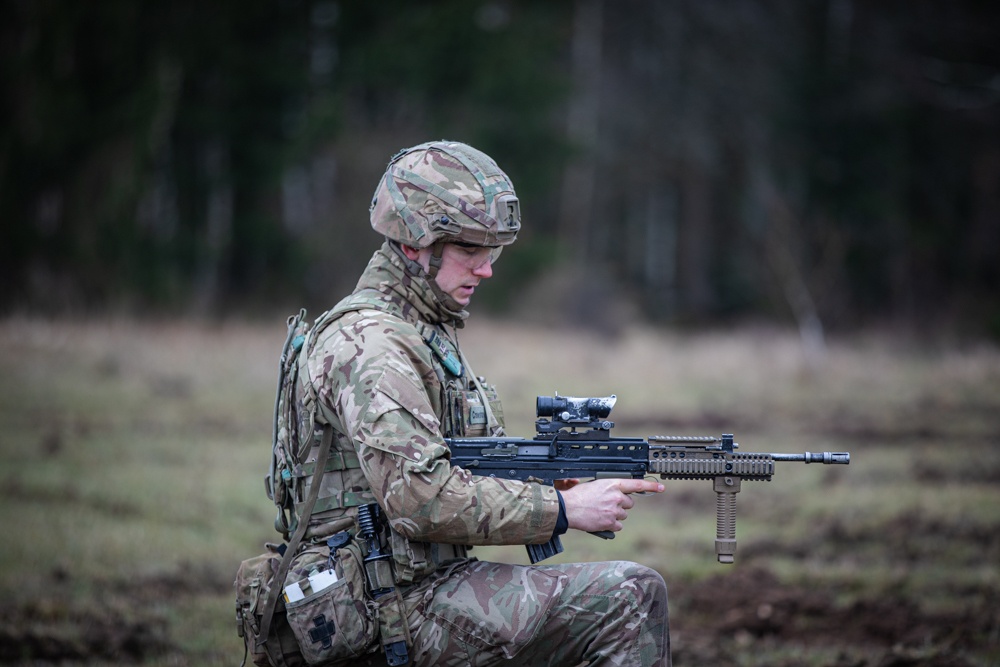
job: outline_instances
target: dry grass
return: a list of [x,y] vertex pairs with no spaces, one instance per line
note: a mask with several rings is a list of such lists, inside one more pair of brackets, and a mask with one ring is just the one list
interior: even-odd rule
[[[1000,352],[994,346],[928,347],[876,335],[832,342],[821,367],[807,366],[794,334],[761,328],[691,335],[637,327],[615,338],[474,319],[460,335],[465,353],[502,392],[511,433],[529,436],[537,394],[619,395],[614,417],[621,435],[735,432],[745,451],[851,450],[849,469],[783,464],[773,483],[749,483],[740,495],[740,551],[736,567],[724,568],[713,563],[714,497],[707,484],[675,483],[660,497],[643,499],[615,541],[571,535],[563,559],[633,558],[659,568],[673,588],[675,663],[814,665],[997,664],[1000,660],[1000,449]],[[236,565],[275,535],[261,481],[267,463],[276,357],[285,333],[282,324],[105,321],[66,322],[16,319],[0,322],[0,461],[3,495],[0,516],[10,535],[0,553],[0,589],[10,602],[0,617],[0,661],[27,664],[61,660],[70,664],[237,664],[242,651],[233,631],[231,584]],[[903,619],[916,635],[891,630],[816,637],[824,624],[876,626],[867,616]],[[523,562],[519,546],[478,553]],[[703,591],[722,588],[745,596],[716,602]],[[946,636],[932,628],[957,625],[972,629]]]

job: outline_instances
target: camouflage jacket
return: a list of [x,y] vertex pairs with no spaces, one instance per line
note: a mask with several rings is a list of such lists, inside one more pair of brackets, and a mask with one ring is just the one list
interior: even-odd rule
[[[559,513],[558,493],[550,486],[476,476],[449,464],[449,451],[444,439],[448,421],[446,400],[448,385],[465,384],[469,389],[472,370],[455,364],[462,356],[444,328],[454,316],[439,306],[427,283],[404,272],[402,260],[385,244],[374,255],[353,293],[333,310],[348,310],[319,333],[305,363],[320,403],[339,420],[333,449],[357,454],[361,470],[326,473],[322,484],[364,496],[373,493],[397,533],[412,541],[473,545],[545,543],[553,535]],[[353,516],[352,508],[340,511],[343,520]],[[428,341],[428,331],[438,347],[436,353]],[[452,363],[441,363],[450,355]]]

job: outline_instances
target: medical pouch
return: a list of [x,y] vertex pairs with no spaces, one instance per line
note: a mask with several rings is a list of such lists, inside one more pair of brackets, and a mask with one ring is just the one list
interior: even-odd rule
[[360,545],[352,539],[333,549],[326,545],[309,545],[294,558],[285,583],[284,600],[288,623],[297,640],[306,664],[319,665],[357,657],[378,649],[377,641],[378,625],[375,603],[371,601],[366,589],[365,573]]

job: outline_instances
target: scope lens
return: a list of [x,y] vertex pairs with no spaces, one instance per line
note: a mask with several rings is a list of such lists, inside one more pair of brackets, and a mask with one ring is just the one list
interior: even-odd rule
[[556,412],[565,408],[566,404],[565,400],[560,397],[540,396],[536,396],[536,415],[539,417],[552,417]]

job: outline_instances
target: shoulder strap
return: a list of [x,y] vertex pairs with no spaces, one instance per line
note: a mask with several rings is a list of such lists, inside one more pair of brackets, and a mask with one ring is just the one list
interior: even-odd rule
[[315,389],[312,376],[310,375],[308,361],[314,345],[316,336],[346,313],[355,309],[343,308],[347,299],[340,302],[336,307],[322,314],[308,331],[302,346],[302,353],[299,358],[298,362],[300,370],[304,371],[303,387],[327,424],[342,433],[344,432],[343,426],[336,414],[320,401]]
[[366,309],[372,309],[388,313],[401,319],[405,319],[402,307],[374,288],[368,288],[352,294],[344,298],[327,313],[335,319],[346,313]]

